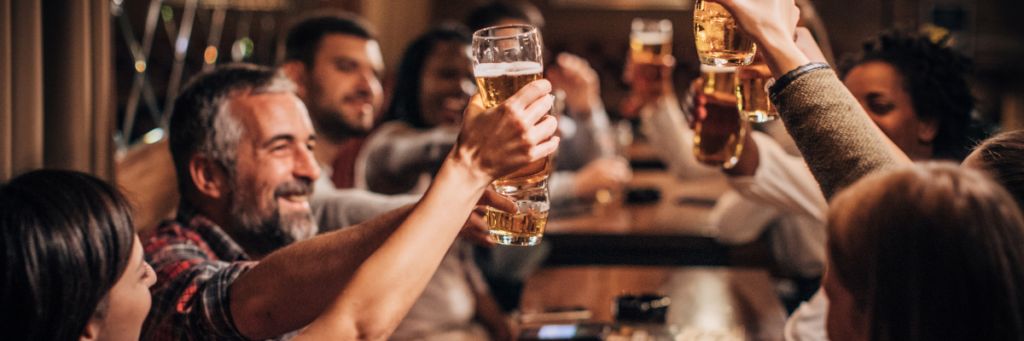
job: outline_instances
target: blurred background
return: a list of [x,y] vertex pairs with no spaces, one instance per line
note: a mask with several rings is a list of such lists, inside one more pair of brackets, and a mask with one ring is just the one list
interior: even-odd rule
[[[195,74],[219,64],[241,61],[274,66],[278,59],[277,43],[292,17],[310,11],[337,9],[358,13],[377,27],[389,80],[407,43],[426,30],[444,21],[461,21],[480,0],[51,0],[37,1],[11,0],[0,5],[0,180],[40,167],[78,169],[119,181],[127,187],[148,185],[127,180],[168,166],[132,153],[143,145],[161,142],[170,102],[180,88]],[[859,50],[862,43],[886,29],[901,28],[939,35],[952,34],[952,44],[976,61],[973,85],[978,100],[977,119],[1005,130],[1024,129],[1024,38],[1024,1],[1009,0],[811,0],[826,28],[836,59]],[[675,28],[673,53],[679,62],[674,78],[679,90],[698,74],[692,31],[692,0],[528,0],[541,10],[547,22],[542,34],[550,52],[567,51],[586,58],[600,74],[604,101],[614,119],[627,88],[621,79],[632,18],[670,18]],[[138,166],[136,170],[125,169],[125,164]]]

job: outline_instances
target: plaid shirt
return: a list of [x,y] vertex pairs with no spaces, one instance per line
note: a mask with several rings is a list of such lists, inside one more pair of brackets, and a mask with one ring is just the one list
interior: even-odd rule
[[[170,341],[175,340],[248,340],[237,329],[232,319],[229,302],[229,289],[234,280],[258,263],[250,259],[241,248],[221,229],[207,218],[197,215],[189,221],[188,227],[177,221],[167,221],[143,239],[146,259],[157,273],[157,282],[151,289],[153,300],[151,311],[143,327],[142,340]],[[278,340],[290,339],[290,334],[283,336]]]

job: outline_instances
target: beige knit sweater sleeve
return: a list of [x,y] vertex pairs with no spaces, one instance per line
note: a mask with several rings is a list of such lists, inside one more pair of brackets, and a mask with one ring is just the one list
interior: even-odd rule
[[801,74],[772,97],[787,129],[794,139],[826,198],[830,200],[838,192],[870,173],[898,168],[898,162],[890,153],[867,115],[854,97],[846,88],[831,69],[821,69]]

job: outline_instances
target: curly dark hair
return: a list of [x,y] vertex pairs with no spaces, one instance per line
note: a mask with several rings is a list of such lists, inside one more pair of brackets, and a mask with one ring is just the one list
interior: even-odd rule
[[901,75],[905,91],[911,96],[913,107],[918,117],[923,120],[937,120],[939,125],[938,131],[933,142],[933,158],[962,161],[970,151],[969,127],[972,121],[971,115],[975,102],[966,78],[973,68],[970,59],[946,46],[948,36],[934,43],[927,36],[898,31],[893,31],[884,34],[877,38],[864,43],[862,51],[858,54],[847,58],[841,63],[839,71],[843,80],[854,67],[870,62],[884,62],[894,67]]

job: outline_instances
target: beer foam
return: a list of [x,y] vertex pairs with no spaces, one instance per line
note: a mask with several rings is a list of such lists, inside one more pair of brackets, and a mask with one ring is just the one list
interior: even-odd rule
[[541,64],[537,62],[525,61],[520,61],[518,62],[486,63],[481,63],[474,68],[474,76],[480,78],[495,77],[505,75],[514,76],[519,75],[536,74],[544,72]]
[[663,44],[670,40],[671,40],[671,33],[657,32],[631,32],[630,39],[645,45],[654,45]]
[[737,68],[734,66],[724,67],[708,66],[710,65],[700,64],[700,72],[717,73],[724,73],[735,72]]

